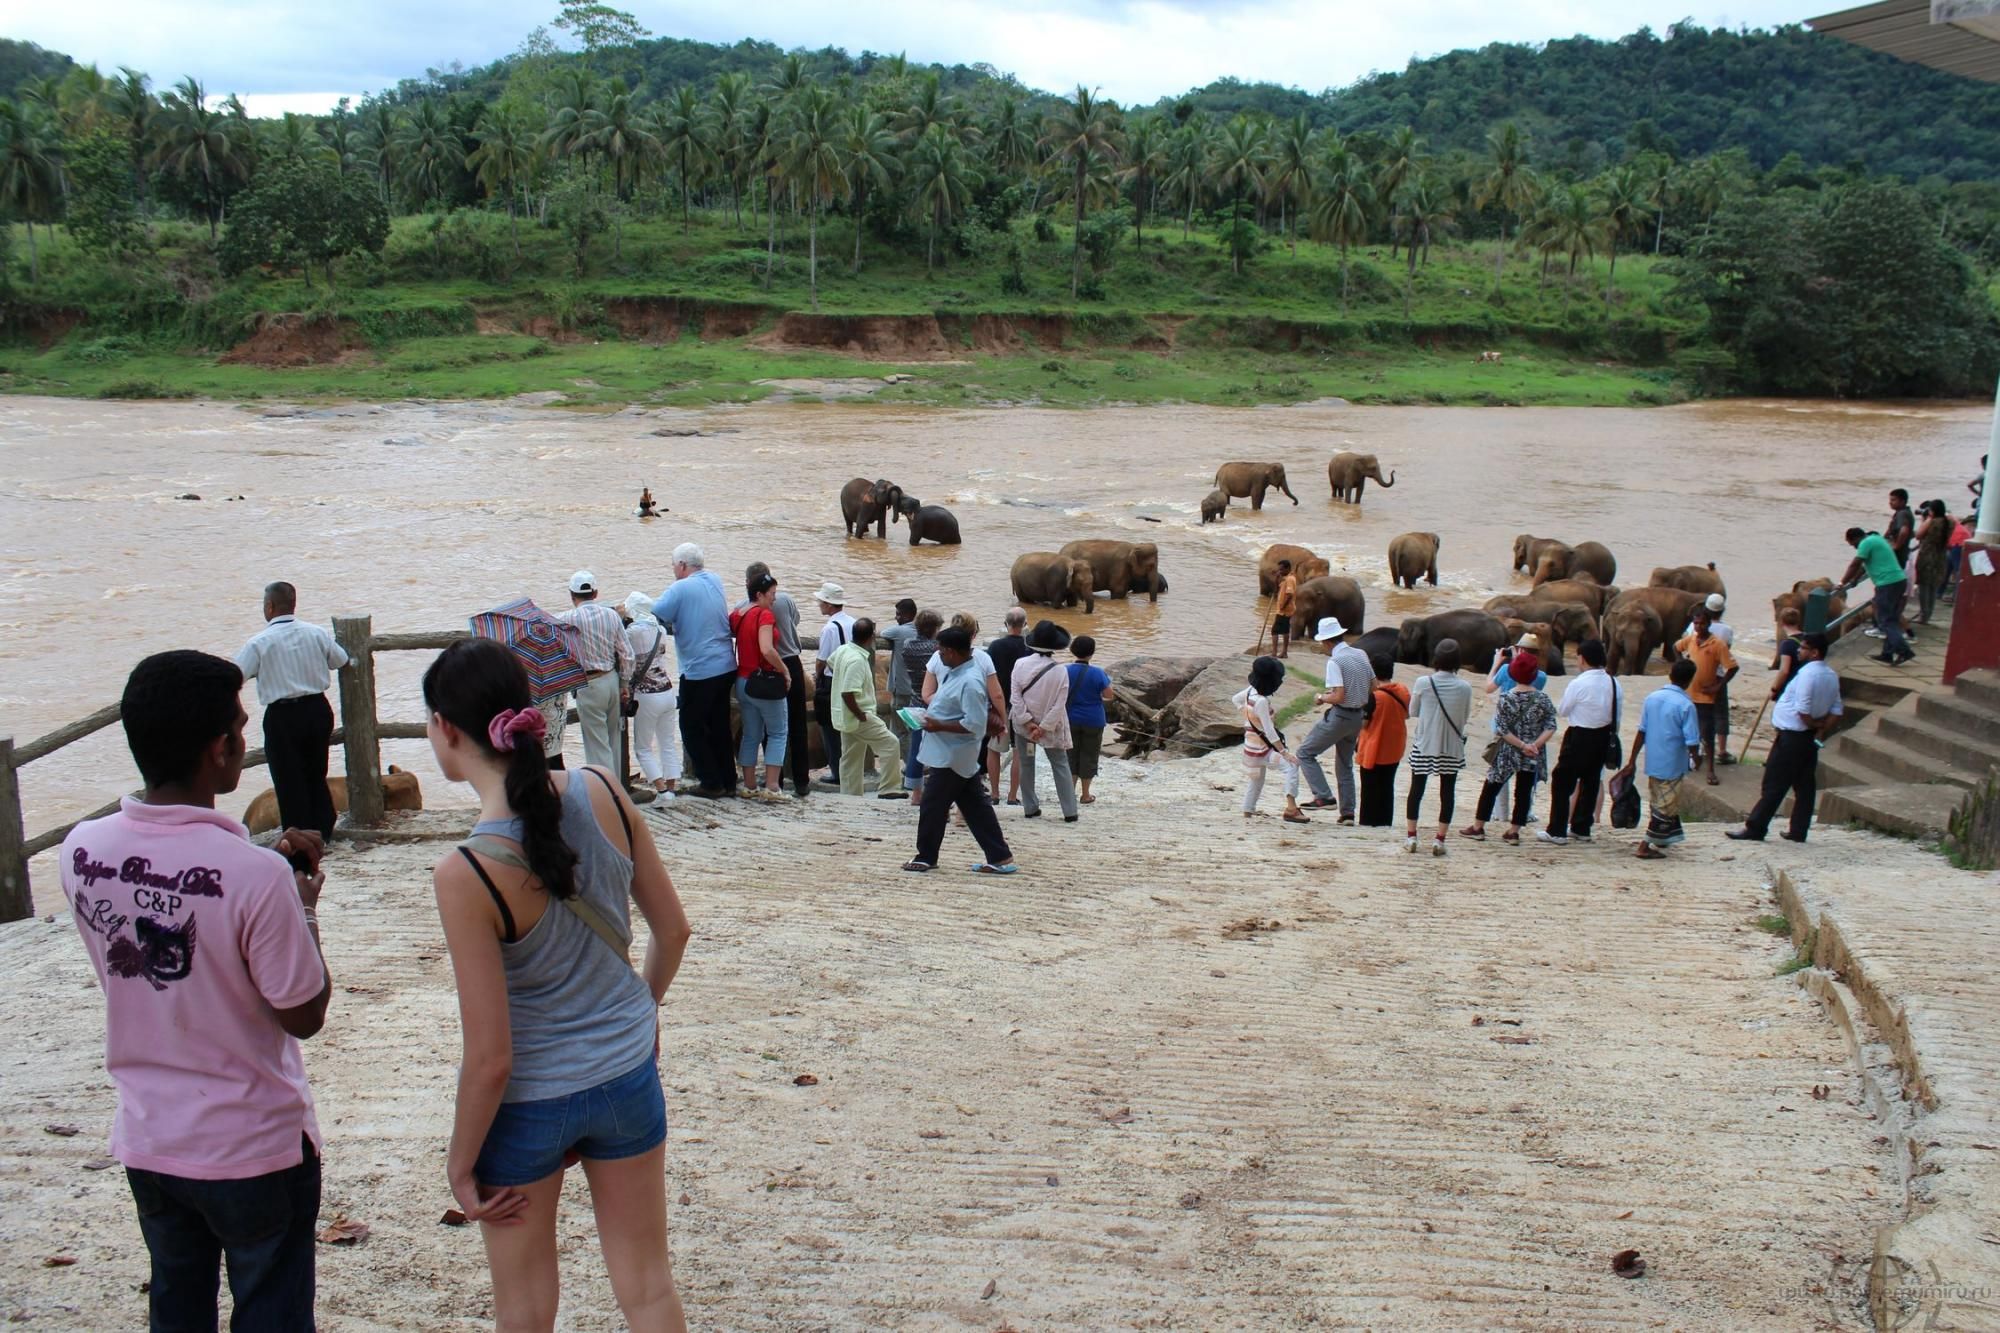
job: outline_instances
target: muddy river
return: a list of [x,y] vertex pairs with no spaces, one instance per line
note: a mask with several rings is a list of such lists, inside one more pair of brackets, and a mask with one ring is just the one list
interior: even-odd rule
[[[1369,588],[1369,625],[1482,599],[1527,581],[1507,569],[1515,533],[1602,540],[1618,555],[1622,582],[1643,581],[1653,565],[1715,560],[1738,603],[1730,618],[1747,643],[1769,644],[1768,598],[1801,576],[1839,573],[1849,523],[1878,523],[1890,485],[1958,505],[1988,436],[1986,405],[1860,405],[1746,401],[1651,410],[1298,407],[948,410],[802,402],[726,409],[586,415],[524,403],[290,407],[4,399],[0,410],[0,733],[26,740],[114,700],[136,658],[171,645],[231,652],[259,627],[260,586],[279,577],[298,584],[305,617],[371,613],[378,631],[462,627],[469,613],[522,592],[559,608],[570,572],[588,566],[614,596],[660,590],[674,543],[696,539],[731,586],[748,560],[766,559],[803,602],[823,578],[843,583],[854,602],[882,615],[903,594],[942,610],[969,609],[996,632],[1015,555],[1094,535],[1157,541],[1172,590],[1156,604],[1099,602],[1096,615],[1042,612],[1098,637],[1105,662],[1138,652],[1240,651],[1258,634],[1266,607],[1255,588],[1256,556],[1274,539],[1309,545]],[[29,833],[99,804],[130,784],[131,766],[114,727],[23,772]],[[850,476],[886,476],[959,516],[963,546],[910,548],[900,525],[884,541],[843,539],[836,492]],[[1239,501],[1223,523],[1201,527],[1197,507],[1221,461],[1284,461],[1300,503],[1273,496],[1260,514]],[[1440,588],[1391,592],[1383,561],[1388,540],[1408,529],[1441,533]],[[1398,480],[1355,507],[1330,500],[1325,464],[1341,448],[1376,453]],[[382,658],[384,717],[417,721],[418,654]],[[672,512],[659,521],[634,521],[632,503],[643,484]],[[390,742],[386,759],[416,767],[422,742]]]

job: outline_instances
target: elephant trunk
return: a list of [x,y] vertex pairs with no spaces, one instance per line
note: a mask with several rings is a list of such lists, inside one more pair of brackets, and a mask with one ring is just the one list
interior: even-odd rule
[[1383,488],[1391,488],[1395,483],[1395,473],[1393,468],[1387,480],[1382,479],[1378,468],[1374,477]]

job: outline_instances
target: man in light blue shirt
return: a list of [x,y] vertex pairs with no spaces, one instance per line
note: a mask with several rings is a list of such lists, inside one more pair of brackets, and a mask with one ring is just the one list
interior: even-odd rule
[[991,716],[985,673],[973,663],[970,634],[956,625],[938,633],[938,655],[945,672],[923,714],[918,756],[926,770],[922,784],[916,855],[901,868],[914,873],[928,872],[937,865],[952,806],[957,806],[986,859],[974,868],[979,874],[1016,874],[1015,865],[979,772],[979,750]]
[[735,794],[736,776],[729,724],[729,702],[738,672],[726,595],[719,577],[705,570],[705,555],[699,544],[683,543],[673,551],[672,566],[676,580],[657,600],[653,610],[662,627],[672,634],[682,673],[679,723],[686,757],[698,780],[693,795],[712,799]]
[[[1696,665],[1684,656],[1671,666],[1669,682],[1646,700],[1629,758],[1616,777],[1629,783],[1643,751],[1646,758],[1650,815],[1636,852],[1638,859],[1660,859],[1664,848],[1684,841],[1685,835],[1679,810],[1682,781],[1694,766],[1701,742],[1697,710],[1685,691],[1696,675]],[[1646,744],[1649,738],[1654,742],[1649,750]]]
[[1823,660],[1829,645],[1825,634],[1806,634],[1799,640],[1799,666],[1776,699],[1772,712],[1775,739],[1767,761],[1759,800],[1746,817],[1745,827],[1725,834],[1732,840],[1762,841],[1774,816],[1788,793],[1794,800],[1789,827],[1781,836],[1790,841],[1805,843],[1816,797],[1816,772],[1820,742],[1843,714],[1839,677]]

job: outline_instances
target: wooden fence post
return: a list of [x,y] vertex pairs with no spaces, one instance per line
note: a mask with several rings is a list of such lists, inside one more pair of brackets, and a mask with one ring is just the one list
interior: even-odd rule
[[339,673],[349,822],[354,825],[380,824],[384,816],[377,723],[376,687],[372,643],[372,621],[371,617],[334,617],[334,635],[351,660]]
[[14,744],[12,736],[0,736],[0,923],[24,919],[32,914],[33,906],[25,847],[25,831],[20,801]]

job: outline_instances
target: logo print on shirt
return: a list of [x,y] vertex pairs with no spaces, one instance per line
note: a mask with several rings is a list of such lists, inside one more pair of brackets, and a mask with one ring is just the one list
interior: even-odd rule
[[165,991],[167,983],[189,976],[196,946],[196,922],[192,914],[183,922],[168,925],[143,916],[131,921],[133,932],[130,936],[120,933],[129,918],[114,912],[110,898],[93,901],[85,892],[77,892],[74,909],[86,927],[109,941],[105,957],[106,972],[121,978],[143,978],[157,991]]

